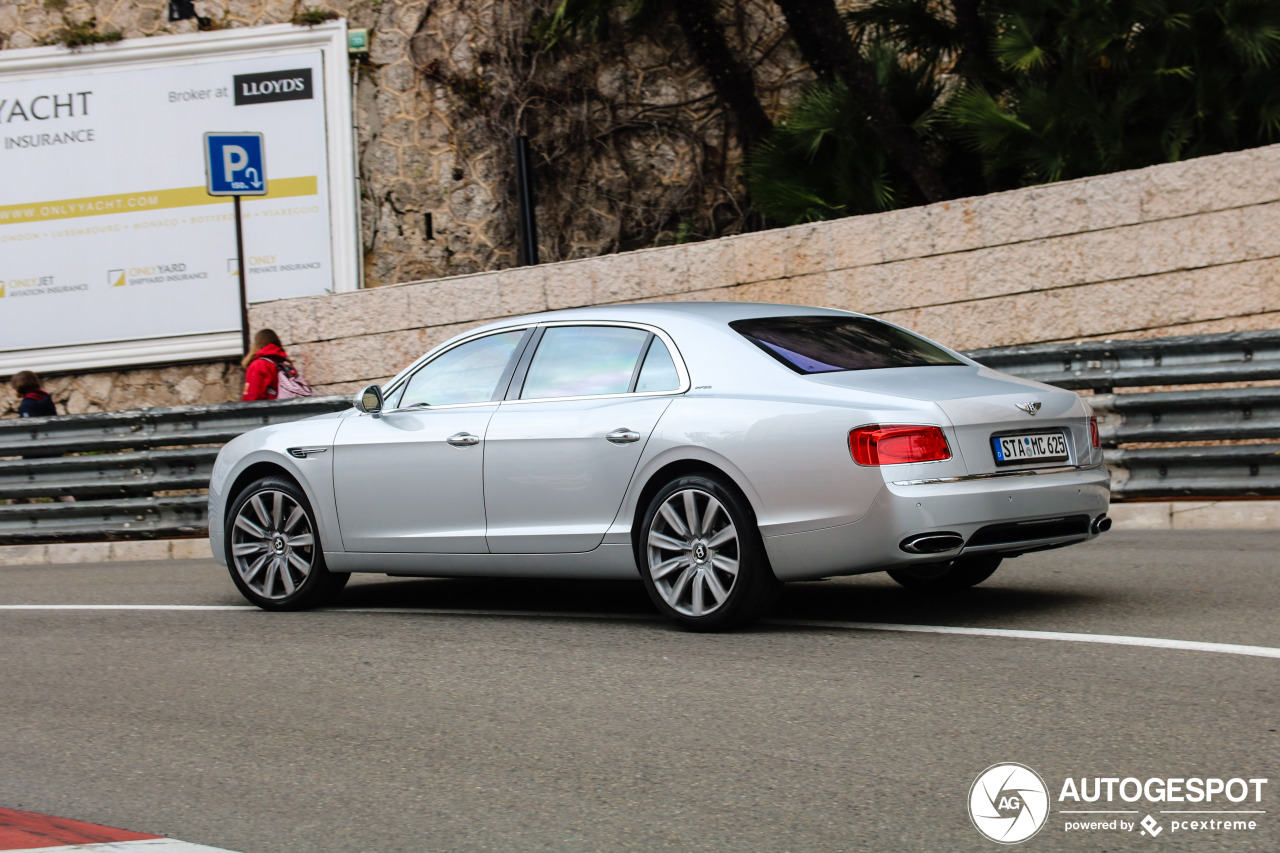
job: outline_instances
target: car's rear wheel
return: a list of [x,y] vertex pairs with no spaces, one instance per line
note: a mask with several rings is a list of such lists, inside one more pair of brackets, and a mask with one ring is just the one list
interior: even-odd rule
[[989,578],[1001,564],[1002,559],[999,555],[987,554],[977,554],[958,558],[944,563],[923,564],[888,570],[890,577],[903,586],[912,589],[922,591],[945,591],[967,588],[978,584]]
[[651,599],[663,614],[687,629],[702,631],[721,630],[746,624],[759,618],[774,601],[780,586],[768,563],[754,516],[746,502],[732,486],[717,477],[701,474],[678,477],[660,490],[651,501],[643,519],[637,553],[640,571]]
[[229,513],[226,537],[227,562],[233,582],[250,602],[267,610],[297,610],[325,603],[346,584],[350,574],[329,572],[326,567],[314,514],[305,496],[297,485],[281,477],[267,477],[254,482],[237,497]]

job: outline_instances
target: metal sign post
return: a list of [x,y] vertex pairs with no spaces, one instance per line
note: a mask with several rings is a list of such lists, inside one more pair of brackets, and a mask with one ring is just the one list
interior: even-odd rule
[[518,264],[523,265],[537,265],[539,261],[534,195],[528,138],[524,136],[515,136],[516,183],[517,187],[519,242],[518,247]]
[[206,132],[203,137],[208,194],[212,196],[233,196],[236,231],[237,270],[243,350],[247,356],[250,346],[246,273],[244,259],[241,205],[241,196],[264,196],[268,192],[265,168],[265,151],[263,134],[251,132]]

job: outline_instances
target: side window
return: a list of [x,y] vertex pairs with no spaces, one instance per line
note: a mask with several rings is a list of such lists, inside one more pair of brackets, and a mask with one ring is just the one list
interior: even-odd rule
[[640,372],[635,390],[637,392],[676,391],[680,386],[680,379],[673,358],[661,338],[655,337],[651,345]]
[[398,405],[403,408],[421,405],[437,406],[486,402],[494,396],[499,381],[526,331],[522,329],[488,336],[455,347],[422,367],[409,380]]
[[550,327],[546,329],[528,370],[520,399],[587,396],[627,393],[638,359],[649,336],[648,332],[633,328],[598,326]]

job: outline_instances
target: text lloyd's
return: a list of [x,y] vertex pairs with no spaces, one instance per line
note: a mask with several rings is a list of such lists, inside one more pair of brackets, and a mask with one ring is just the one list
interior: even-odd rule
[[248,83],[244,83],[242,89],[243,94],[247,96],[255,96],[299,92],[305,91],[307,84],[305,79],[300,77],[280,80],[266,80]]
[[1252,797],[1252,802],[1261,802],[1263,786],[1269,781],[1264,778],[1226,778],[1180,777],[1139,779],[1132,777],[1083,777],[1078,780],[1068,777],[1064,782],[1058,798],[1059,803],[1068,801],[1093,803],[1101,801],[1111,802],[1118,798],[1129,803],[1145,800],[1149,802],[1182,803],[1204,803],[1221,802],[1223,798],[1233,803],[1241,803]]

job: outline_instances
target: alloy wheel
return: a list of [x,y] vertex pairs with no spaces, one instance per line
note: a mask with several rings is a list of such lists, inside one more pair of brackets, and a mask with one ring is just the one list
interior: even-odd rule
[[739,574],[740,546],[738,532],[724,506],[712,495],[700,489],[689,488],[672,493],[662,504],[650,523],[646,548],[649,573],[658,592],[669,606],[682,615],[698,617],[716,612],[729,598]]
[[264,599],[280,600],[294,594],[312,572],[315,556],[315,535],[308,513],[294,497],[280,490],[268,489],[254,494],[241,505],[234,520],[231,551],[237,573],[246,586]]

